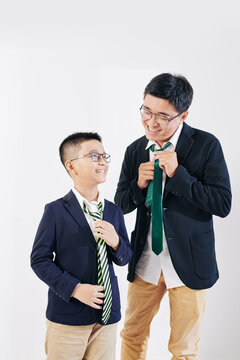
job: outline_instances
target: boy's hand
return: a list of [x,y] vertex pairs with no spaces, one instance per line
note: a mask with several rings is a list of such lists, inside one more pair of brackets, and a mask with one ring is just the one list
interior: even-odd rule
[[95,223],[94,232],[94,236],[102,238],[108,245],[112,247],[114,251],[117,251],[119,247],[120,243],[119,237],[115,230],[114,226],[110,223],[106,221],[102,220],[97,220]]
[[103,304],[103,299],[105,295],[102,291],[104,291],[104,287],[102,286],[87,284],[78,284],[74,290],[71,296],[86,304],[96,309],[102,309],[102,306],[96,305],[99,304]]

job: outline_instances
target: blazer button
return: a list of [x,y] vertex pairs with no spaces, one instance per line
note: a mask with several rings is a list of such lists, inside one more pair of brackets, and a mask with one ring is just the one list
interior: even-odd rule
[[118,258],[121,263],[123,261],[123,257],[122,256],[118,256],[120,257]]

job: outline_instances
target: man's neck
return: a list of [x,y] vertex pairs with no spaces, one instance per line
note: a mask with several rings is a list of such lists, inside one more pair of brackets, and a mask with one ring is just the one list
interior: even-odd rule
[[171,137],[167,140],[161,141],[156,141],[156,143],[160,146],[161,150],[163,148],[163,144],[167,143],[168,141]]
[[77,184],[74,184],[74,188],[86,199],[89,203],[93,201],[97,201],[98,199],[98,195],[99,193],[98,188],[97,186],[91,187],[81,185]]
[[160,147],[161,149],[163,146],[163,144],[167,143],[174,135],[177,131],[179,127],[169,136],[169,137],[163,140],[156,140],[156,142]]

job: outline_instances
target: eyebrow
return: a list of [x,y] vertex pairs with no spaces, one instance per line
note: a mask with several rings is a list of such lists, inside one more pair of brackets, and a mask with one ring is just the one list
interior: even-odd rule
[[[91,150],[88,152],[90,153],[94,152],[99,153],[99,151],[95,149]],[[102,153],[105,154],[105,151]]]
[[[159,114],[169,117],[171,116],[167,113],[163,112],[159,112],[156,114]],[[152,111],[150,108],[144,105],[142,106],[150,111]]]

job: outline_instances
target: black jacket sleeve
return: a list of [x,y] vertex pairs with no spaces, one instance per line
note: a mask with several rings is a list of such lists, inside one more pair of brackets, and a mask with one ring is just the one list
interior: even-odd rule
[[131,155],[133,154],[128,147],[125,153],[120,176],[114,200],[117,205],[122,209],[124,214],[130,213],[134,210],[141,204],[145,201],[145,197],[143,193],[139,188],[137,184],[138,176],[138,169],[136,166],[134,159]]

